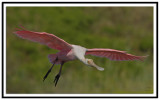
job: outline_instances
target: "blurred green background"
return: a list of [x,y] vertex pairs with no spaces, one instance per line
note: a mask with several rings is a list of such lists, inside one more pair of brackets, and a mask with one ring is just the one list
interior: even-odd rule
[[[7,69],[6,76],[7,74],[6,85],[7,93],[153,93],[153,7],[7,7],[7,42]],[[92,58],[95,62],[98,65],[106,69],[103,71],[99,71],[93,68],[87,66],[77,60],[72,62],[69,62],[64,65],[60,79],[58,83],[57,87],[55,87],[53,81],[56,75],[59,71],[59,65],[55,66],[45,82],[42,81],[44,76],[52,64],[49,61],[47,57],[48,54],[52,54],[59,51],[51,49],[46,46],[26,40],[21,39],[14,34],[13,33],[20,23],[22,25],[27,29],[32,31],[45,32],[52,33],[68,42],[72,44],[77,44],[89,48],[108,48],[126,51],[129,53],[140,56],[149,55],[144,62],[138,61],[111,61],[105,58],[100,58],[92,56],[87,56],[87,58]]]

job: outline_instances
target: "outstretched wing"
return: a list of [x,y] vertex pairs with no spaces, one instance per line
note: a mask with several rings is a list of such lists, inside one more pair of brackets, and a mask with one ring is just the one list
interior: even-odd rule
[[38,42],[42,44],[46,45],[51,48],[53,49],[62,50],[69,50],[73,47],[71,45],[63,40],[52,34],[51,34],[44,32],[36,32],[30,31],[23,29],[18,29],[18,31],[14,32],[15,34],[24,39],[30,40],[36,42]]
[[128,60],[138,60],[143,61],[146,56],[137,56],[130,54],[126,53],[125,51],[121,51],[112,49],[87,49],[86,54],[86,55],[90,55],[88,54],[96,56],[109,58],[111,60],[121,61]]

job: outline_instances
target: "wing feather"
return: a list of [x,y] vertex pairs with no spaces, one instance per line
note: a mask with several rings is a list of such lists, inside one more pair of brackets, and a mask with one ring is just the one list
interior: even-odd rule
[[121,61],[128,60],[138,60],[143,61],[146,56],[137,56],[130,54],[126,53],[125,51],[121,51],[112,49],[98,49],[94,48],[96,49],[87,49],[86,54],[87,55],[92,55],[96,56],[109,58],[111,60]]
[[36,32],[30,31],[23,29],[19,29],[18,31],[14,32],[16,35],[24,39],[26,39],[34,42],[38,42],[42,44],[46,45],[51,48],[53,49],[62,50],[69,50],[73,47],[71,45],[58,37],[52,34],[51,34],[44,32]]
[[123,55],[119,54],[119,61],[122,61],[122,56]]

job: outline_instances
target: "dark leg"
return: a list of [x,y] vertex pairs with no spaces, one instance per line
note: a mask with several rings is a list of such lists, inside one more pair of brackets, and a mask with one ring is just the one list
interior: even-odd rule
[[61,74],[63,64],[65,63],[63,62],[62,61],[61,66],[59,72],[55,77],[54,84],[55,82],[55,88],[56,86],[58,81]]
[[43,79],[43,82],[47,77],[48,75],[51,71],[53,67],[58,59],[58,56],[53,63],[53,64],[46,74]]

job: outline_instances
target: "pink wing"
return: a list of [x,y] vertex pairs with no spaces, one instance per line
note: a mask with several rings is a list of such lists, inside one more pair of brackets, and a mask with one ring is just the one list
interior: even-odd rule
[[69,50],[73,47],[71,45],[63,40],[52,34],[51,34],[44,32],[36,32],[30,31],[23,29],[18,29],[18,31],[14,32],[15,34],[24,39],[26,39],[36,42],[38,42],[42,44],[46,45],[51,48],[53,49],[62,50]]
[[130,54],[126,53],[125,51],[121,51],[112,49],[89,49],[86,51],[86,55],[88,55],[88,54],[96,56],[109,58],[111,60],[121,61],[128,60],[139,60],[143,61],[146,56],[137,56]]

